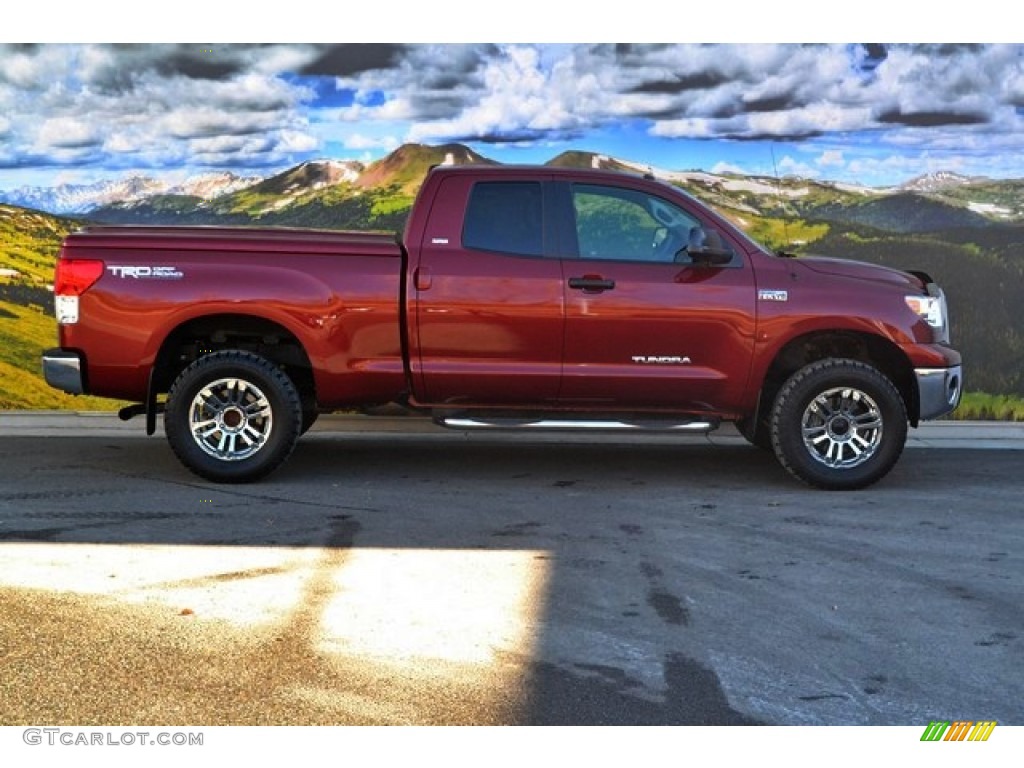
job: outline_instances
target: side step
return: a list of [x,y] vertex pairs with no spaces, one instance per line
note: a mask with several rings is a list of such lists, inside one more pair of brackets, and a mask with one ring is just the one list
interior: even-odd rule
[[679,418],[643,419],[595,418],[533,418],[468,415],[435,416],[435,422],[444,427],[461,430],[542,430],[565,431],[621,431],[667,433],[706,433],[718,429],[719,419],[688,420]]

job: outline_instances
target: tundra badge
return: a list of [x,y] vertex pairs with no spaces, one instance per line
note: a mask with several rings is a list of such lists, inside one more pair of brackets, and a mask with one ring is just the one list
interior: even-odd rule
[[630,358],[634,363],[647,364],[676,365],[688,365],[692,363],[690,357],[686,356],[669,355],[663,356],[634,355]]

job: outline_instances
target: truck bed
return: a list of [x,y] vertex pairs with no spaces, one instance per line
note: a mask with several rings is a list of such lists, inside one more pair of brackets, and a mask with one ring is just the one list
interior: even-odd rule
[[214,249],[220,252],[271,252],[277,254],[340,254],[366,256],[401,256],[401,248],[394,233],[292,229],[287,228],[142,226],[91,226],[71,234],[65,243],[66,248],[83,248],[169,250],[177,251]]

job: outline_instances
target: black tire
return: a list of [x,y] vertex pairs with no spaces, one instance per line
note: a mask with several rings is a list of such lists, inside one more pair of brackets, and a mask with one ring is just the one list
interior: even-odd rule
[[299,436],[303,418],[300,396],[290,378],[273,363],[253,353],[237,350],[224,350],[207,355],[195,361],[181,373],[169,390],[165,413],[165,433],[174,452],[182,463],[195,474],[214,482],[231,483],[252,482],[265,476],[282,464],[291,453]]
[[811,364],[794,373],[778,392],[771,416],[771,439],[776,456],[786,470],[809,485],[828,490],[853,490],[863,488],[877,482],[891,470],[901,455],[906,440],[908,423],[905,404],[899,392],[886,376],[870,365],[856,360],[829,358]]

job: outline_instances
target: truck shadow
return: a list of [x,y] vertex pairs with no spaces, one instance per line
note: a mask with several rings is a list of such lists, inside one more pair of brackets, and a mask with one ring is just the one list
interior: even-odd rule
[[[750,724],[759,721],[731,700],[710,656],[705,634],[714,618],[697,607],[721,588],[724,570],[742,571],[744,556],[718,550],[720,539],[759,524],[747,522],[752,509],[770,519],[819,506],[824,496],[793,483],[767,453],[742,445],[683,445],[419,438],[396,441],[385,436],[339,437],[315,434],[301,442],[289,464],[263,484],[215,487],[182,471],[162,441],[112,438],[17,439],[2,479],[0,538],[6,645],[28,647],[26,636],[45,638],[18,656],[21,681],[0,711],[0,722],[222,724]],[[914,456],[906,456],[893,484],[924,482]],[[887,495],[882,491],[843,495],[847,513]],[[124,668],[149,670],[142,694],[124,675]],[[707,595],[691,582],[695,572],[711,575]],[[60,694],[70,685],[80,693],[72,700]],[[90,637],[108,648],[97,658]],[[58,606],[63,620],[46,618]]]

